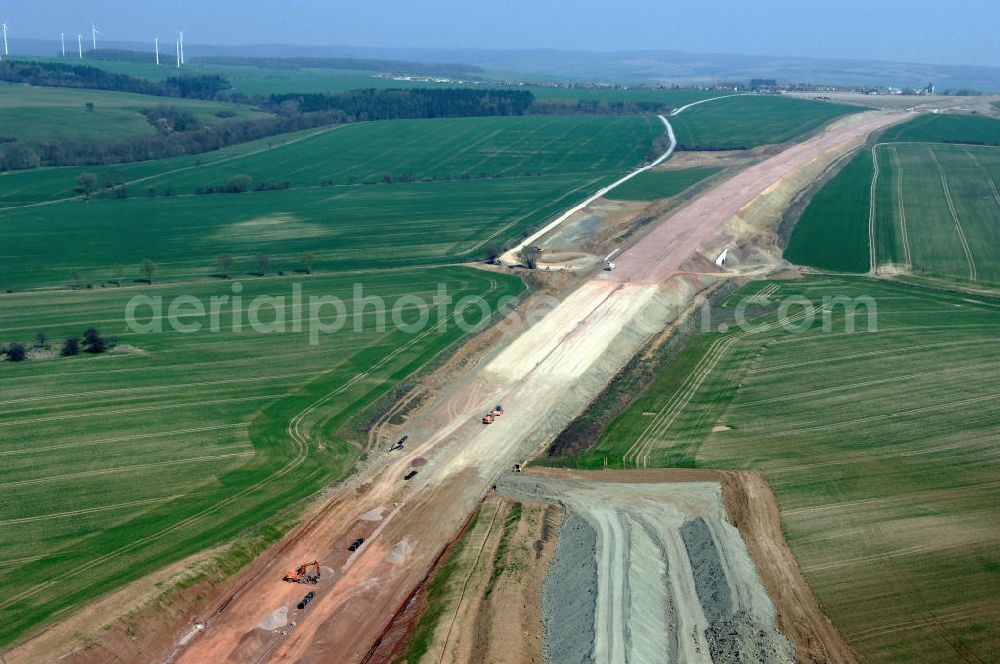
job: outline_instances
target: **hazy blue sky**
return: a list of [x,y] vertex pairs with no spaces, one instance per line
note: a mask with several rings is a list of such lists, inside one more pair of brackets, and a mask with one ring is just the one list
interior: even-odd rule
[[315,45],[584,49],[589,50],[660,49],[706,52],[883,59],[941,64],[1000,65],[1000,2],[994,0],[637,0],[630,2],[602,0],[498,0],[489,3],[470,0],[326,0],[249,0],[235,1],[191,0],[0,0],[0,17],[9,19],[12,39],[21,36],[57,38],[60,30],[72,35],[89,27],[91,16],[111,40],[141,40],[157,36],[165,38],[183,27],[189,43],[243,44],[261,41]]

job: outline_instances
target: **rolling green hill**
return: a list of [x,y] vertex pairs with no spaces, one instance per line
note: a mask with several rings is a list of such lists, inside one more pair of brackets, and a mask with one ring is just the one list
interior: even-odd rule
[[[255,111],[249,106],[218,102],[156,97],[125,93],[94,90],[37,87],[0,82],[0,136],[16,139],[21,142],[40,142],[54,140],[95,141],[113,141],[139,136],[153,136],[157,131],[140,111],[161,104],[167,104],[189,112],[202,124],[211,124],[223,121],[216,113],[234,114],[237,118],[263,117],[267,114]],[[88,110],[86,103],[93,103],[93,111]]]

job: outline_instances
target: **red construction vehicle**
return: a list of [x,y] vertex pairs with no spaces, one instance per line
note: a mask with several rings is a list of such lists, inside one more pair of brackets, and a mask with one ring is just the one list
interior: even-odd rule
[[492,412],[488,412],[482,419],[482,423],[486,425],[492,424],[493,420],[494,420],[494,416]]
[[285,574],[283,581],[292,583],[315,584],[320,580],[321,570],[319,563],[315,560],[310,562],[299,565],[296,569]]

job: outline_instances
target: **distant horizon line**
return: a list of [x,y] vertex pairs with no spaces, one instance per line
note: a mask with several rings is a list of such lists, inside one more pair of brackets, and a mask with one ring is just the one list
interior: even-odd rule
[[[506,53],[545,53],[607,55],[640,54],[674,54],[698,56],[750,57],[764,59],[791,59],[830,62],[880,63],[904,65],[922,65],[940,67],[964,67],[991,70],[1000,70],[1000,65],[938,63],[877,58],[803,55],[770,55],[741,52],[701,51],[690,51],[675,49],[637,48],[633,49],[589,50],[574,48],[532,47],[511,47],[507,48],[474,46],[398,46],[343,44],[299,44],[281,41],[230,43],[196,42],[191,43],[186,40],[186,46],[217,48],[248,49],[257,48],[348,49],[415,51],[438,52]],[[11,40],[12,46],[18,40],[50,43],[60,46],[59,37],[18,36]],[[146,44],[147,40],[132,39],[110,40],[103,42],[112,46],[119,45]],[[147,43],[152,44],[154,39],[169,40],[173,33],[168,33],[167,37],[150,37]],[[81,33],[68,32],[64,34],[81,34],[87,38],[89,30]],[[475,64],[459,62],[438,63],[432,64]],[[290,55],[283,57],[310,57]],[[17,52],[11,52],[9,56],[16,56]]]

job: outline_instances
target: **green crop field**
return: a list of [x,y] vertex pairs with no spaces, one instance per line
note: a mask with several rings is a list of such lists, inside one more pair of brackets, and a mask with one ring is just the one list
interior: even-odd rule
[[133,187],[132,195],[143,195],[149,186],[161,193],[168,187],[176,193],[193,193],[198,186],[224,185],[231,174],[246,173],[257,182],[286,180],[298,187],[324,184],[380,183],[386,173],[398,180],[585,174],[621,172],[638,165],[664,127],[657,118],[638,116],[595,117],[579,116],[524,116],[422,120],[403,120],[349,124],[264,139],[200,155],[102,167],[50,168],[0,174],[0,202],[12,204],[46,201],[75,195],[76,177],[83,172],[94,172],[102,179],[114,170],[122,180],[144,180]]
[[647,201],[673,197],[722,169],[709,167],[698,168],[646,171],[628,181],[608,194],[608,199]]
[[[161,104],[169,104],[190,112],[200,121],[207,124],[223,121],[214,114],[220,111],[230,111],[242,118],[265,115],[247,106],[227,103],[167,98],[116,92],[76,89],[36,87],[0,82],[0,136],[16,139],[23,142],[40,142],[52,140],[104,141],[154,135],[156,130],[139,111]],[[93,111],[87,111],[87,102],[94,104]]]
[[791,262],[837,272],[865,273],[869,268],[869,236],[870,190],[873,168],[870,152],[862,151],[853,158],[814,196],[798,220],[784,252],[784,257]]
[[[730,297],[729,306],[749,298],[776,303],[793,296],[811,305],[811,312],[798,303],[788,309],[790,319],[808,312],[816,319],[792,323],[803,332],[776,326],[777,313],[752,321],[751,329],[695,336],[627,411],[615,420],[592,449],[567,462],[587,466],[689,466],[762,470],[779,499],[786,536],[808,580],[832,619],[865,661],[898,662],[987,661],[1000,647],[1000,614],[995,579],[1000,566],[1000,499],[999,414],[993,405],[1000,396],[1000,309],[995,300],[926,292],[908,287],[862,280],[814,277],[799,281],[753,283]],[[848,331],[845,307],[831,298],[872,298],[875,308],[851,307],[854,333]],[[821,306],[832,305],[829,330],[823,331]]]
[[669,119],[675,131],[679,149],[688,150],[711,149],[745,149],[766,144],[783,143],[800,137],[839,117],[864,110],[859,107],[772,95],[741,95],[695,106]]
[[[1000,258],[996,230],[1000,224],[1000,150],[991,146],[896,142],[879,144],[874,153],[879,165],[874,207],[871,200],[873,163],[872,150],[862,151],[816,194],[797,222],[785,253],[789,261],[835,271],[867,272],[870,264],[870,219],[874,220],[874,243],[878,271],[905,275],[901,278],[951,285],[994,288],[1000,285]],[[986,133],[968,133],[981,129],[976,117],[959,117],[958,129],[969,139],[986,139]],[[927,125],[916,124],[914,132]]]
[[878,266],[899,266],[919,279],[927,279],[965,286],[1000,287],[1000,248],[997,231],[1000,226],[1000,195],[996,186],[1000,179],[1000,150],[988,147],[905,144],[889,144],[876,149],[880,175],[877,189],[876,210],[876,253]]
[[[463,334],[453,322],[439,333],[433,297],[441,283],[456,300],[466,295],[481,295],[494,307],[500,297],[521,292],[518,278],[454,267],[347,276],[243,280],[239,307],[231,300],[220,307],[220,332],[209,331],[210,317],[186,316],[181,323],[203,322],[206,329],[192,334],[176,332],[136,333],[125,325],[126,302],[135,295],[162,297],[164,311],[178,294],[196,298],[210,310],[212,296],[235,296],[234,281],[182,286],[0,296],[0,340],[29,343],[44,330],[55,345],[93,325],[131,351],[0,364],[0,558],[0,643],[7,643],[19,634],[111,588],[229,538],[347,472],[362,453],[363,436],[348,420]],[[378,331],[374,308],[360,309],[355,295],[383,297],[390,309],[402,295],[421,297],[431,309],[423,332]],[[346,323],[339,332],[321,335],[317,345],[310,345],[308,303],[311,295],[337,296],[346,303]],[[285,297],[286,330],[261,333],[251,328],[256,296]],[[293,280],[302,285],[303,332],[293,330]],[[399,314],[406,324],[420,319],[420,307],[405,300]],[[258,320],[273,322],[274,308],[263,302]],[[135,320],[150,323],[151,309],[139,307]],[[319,317],[330,324],[336,311],[328,305]],[[232,328],[233,309],[239,310],[242,330]],[[466,317],[471,324],[480,314],[475,306]]]
[[885,142],[924,142],[965,143],[989,145],[1000,145],[1000,120],[983,116],[939,114],[923,114],[908,122],[890,127],[883,133],[881,140]]
[[[229,157],[216,154],[199,165],[189,157],[120,167],[124,178],[148,177],[131,188],[134,197],[123,200],[77,200],[0,210],[0,223],[7,232],[0,272],[0,289],[72,284],[72,271],[80,270],[86,283],[107,282],[117,265],[126,266],[130,280],[137,277],[136,265],[146,257],[156,261],[160,278],[173,279],[214,275],[218,254],[234,255],[240,269],[249,270],[258,252],[270,255],[273,270],[295,270],[304,251],[316,253],[318,269],[353,269],[474,260],[485,243],[513,239],[641,162],[662,125],[653,117],[529,117],[387,122],[347,125],[272,149],[238,146]],[[42,169],[0,177],[22,199],[69,196],[78,169]],[[235,173],[249,173],[256,182],[290,179],[293,189],[237,194],[161,196],[167,189],[186,194],[201,185],[222,185]],[[407,182],[382,183],[384,172]],[[159,194],[155,199],[141,194],[149,186]],[[322,179],[342,186],[319,186]]]
[[301,258],[305,251],[314,253],[318,270],[348,270],[478,260],[484,243],[516,237],[611,180],[597,176],[587,179],[574,177],[514,178],[351,188],[347,191],[313,189],[234,195],[190,196],[119,201],[70,202],[5,213],[0,220],[6,231],[0,275],[0,289],[74,285],[73,270],[81,270],[81,283],[99,284],[111,281],[116,264],[125,266],[127,280],[139,279],[138,264],[146,257],[157,262],[157,280],[208,278],[218,273],[217,256],[232,254],[238,274],[255,270],[254,256],[262,252],[269,256],[271,271],[302,269]]

